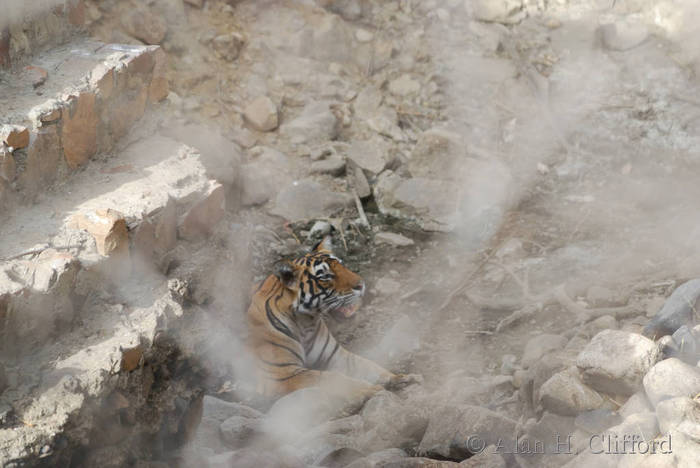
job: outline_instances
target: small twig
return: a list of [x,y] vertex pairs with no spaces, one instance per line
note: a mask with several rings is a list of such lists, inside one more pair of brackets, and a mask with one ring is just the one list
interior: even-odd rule
[[417,294],[421,292],[424,288],[423,286],[420,286],[406,293],[400,297],[400,300],[403,301],[412,297]]
[[515,311],[508,316],[503,319],[499,321],[494,331],[495,333],[499,333],[501,331],[505,328],[516,322],[529,317],[530,317],[541,310],[543,306],[540,302],[539,304],[533,304],[527,305]]
[[462,332],[465,334],[470,335],[493,335],[494,333],[493,331],[485,330],[467,330]]
[[79,248],[82,246],[79,244],[75,245],[61,246],[53,246],[48,244],[44,246],[39,248],[30,249],[8,257],[1,259],[0,258],[0,262],[5,262],[15,260],[25,256],[39,254],[46,250],[50,249],[61,250],[69,250],[75,248]]
[[363,208],[361,201],[356,191],[353,187],[352,192],[358,213],[362,223],[368,228],[371,228],[371,226]]
[[480,262],[474,270],[472,270],[458,286],[448,294],[446,298],[436,311],[439,312],[443,310],[448,306],[449,306],[454,299],[458,294],[462,293],[465,288],[470,284],[473,277],[489,262],[491,258],[497,249],[493,249],[487,256],[487,257]]

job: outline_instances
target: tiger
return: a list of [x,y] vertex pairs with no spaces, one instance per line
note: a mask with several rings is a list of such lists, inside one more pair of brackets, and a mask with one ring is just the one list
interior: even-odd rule
[[257,286],[247,313],[250,349],[257,363],[258,379],[258,392],[269,397],[280,397],[297,390],[309,387],[321,387],[329,391],[365,399],[384,388],[391,390],[422,381],[422,376],[413,374],[394,374],[372,361],[346,350],[331,334],[323,317],[330,315],[343,320],[352,316],[359,308],[366,289],[363,279],[344,265],[333,253],[332,241],[329,234],[307,254],[297,258],[278,262],[270,275]]

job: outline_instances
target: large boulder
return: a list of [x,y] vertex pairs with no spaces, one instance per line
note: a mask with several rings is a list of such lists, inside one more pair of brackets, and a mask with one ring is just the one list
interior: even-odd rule
[[657,362],[659,355],[658,348],[654,342],[640,335],[620,330],[604,330],[597,334],[584,350],[577,357],[576,364],[582,373],[584,382],[596,390],[611,394],[632,395],[640,388],[644,374]]
[[283,124],[280,129],[281,133],[291,140],[294,144],[306,144],[322,142],[335,139],[339,130],[339,125],[336,116],[332,111],[330,107],[331,103],[326,101],[317,101],[308,104],[304,107],[300,115],[288,122]]
[[688,397],[674,397],[660,402],[656,408],[656,412],[658,420],[660,432],[666,435],[672,431],[677,431],[697,440],[700,440],[700,402]]
[[700,279],[693,279],[676,288],[669,298],[667,299],[662,308],[644,328],[643,333],[645,336],[655,339],[667,335],[671,335],[679,328],[684,325],[692,327],[696,319],[695,312],[700,306]]
[[353,200],[349,194],[330,191],[317,182],[309,179],[295,181],[283,188],[278,194],[275,200],[275,206],[269,211],[273,214],[291,221],[297,221],[329,216],[333,212],[351,204]]
[[575,416],[584,411],[600,408],[604,402],[603,398],[594,390],[588,387],[582,383],[577,369],[574,367],[558,373],[554,375],[541,386],[539,392],[540,403],[545,409],[557,414],[568,416]]
[[409,179],[405,179],[394,173],[387,170],[380,175],[374,188],[375,199],[380,211],[384,214],[415,221],[423,230],[448,232],[454,229],[459,219],[459,206],[460,190],[456,184],[446,181],[418,177]]
[[482,407],[469,405],[462,405],[454,406],[450,405],[432,411],[430,417],[427,429],[419,446],[419,452],[424,453],[434,454],[451,459],[464,459],[475,449],[474,442],[475,440],[486,445],[498,445],[512,447],[515,439],[516,422],[509,418]]
[[671,358],[659,362],[650,369],[643,379],[644,390],[651,404],[655,407],[662,401],[669,398],[678,397],[695,397],[700,391],[700,368],[685,363],[676,358]]

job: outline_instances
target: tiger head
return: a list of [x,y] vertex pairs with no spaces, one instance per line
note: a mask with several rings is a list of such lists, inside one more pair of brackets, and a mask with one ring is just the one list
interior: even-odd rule
[[279,262],[276,267],[275,275],[287,289],[291,290],[295,295],[293,306],[296,313],[314,316],[329,314],[337,318],[349,318],[358,310],[365,291],[365,284],[361,277],[344,266],[341,260],[333,255],[330,235],[315,246],[311,252],[297,259]]

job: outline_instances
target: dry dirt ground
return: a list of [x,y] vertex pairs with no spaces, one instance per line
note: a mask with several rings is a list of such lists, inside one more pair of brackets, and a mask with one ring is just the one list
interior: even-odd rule
[[[261,194],[242,193],[243,210],[231,216],[193,264],[174,266],[202,283],[196,302],[244,338],[242,320],[247,286],[265,275],[273,261],[311,245],[316,237],[308,233],[318,219],[332,222],[340,256],[366,279],[370,292],[354,320],[331,324],[342,344],[397,371],[423,374],[426,388],[434,391],[459,378],[510,375],[522,367],[519,359],[528,340],[543,333],[565,336],[573,353],[581,349],[599,329],[611,327],[638,333],[678,283],[697,275],[700,258],[696,248],[700,227],[697,205],[700,152],[697,51],[691,41],[693,7],[677,1],[507,1],[520,8],[482,11],[483,2],[437,1],[288,1],[194,2],[156,0],[148,2],[117,1],[87,2],[91,36],[107,42],[139,42],[127,24],[135,11],[160,18],[165,34],[161,42],[170,57],[171,96],[157,127],[202,142],[220,131],[229,147],[220,150],[240,157],[243,193],[254,185]],[[352,202],[339,209],[291,194],[287,201],[277,193],[294,179],[320,182],[311,198],[326,198],[329,191],[348,195],[356,186],[353,143],[364,140],[378,150],[359,163],[375,193],[362,199],[370,227],[362,224]],[[438,181],[439,190],[418,195],[417,209],[406,204],[389,209],[380,198],[383,172]],[[270,98],[280,121],[271,131],[256,131],[244,117],[248,105],[261,95]],[[517,419],[537,413],[514,389],[493,397],[489,407]],[[236,377],[221,369],[210,389],[225,392],[237,387]],[[410,247],[379,243],[377,233],[389,231],[414,240]],[[318,169],[318,157],[331,153],[345,162],[341,171]],[[435,212],[446,213],[452,225],[434,230],[424,224]],[[284,203],[314,205],[309,211],[283,211]],[[325,113],[312,108],[317,102],[328,103]],[[591,322],[605,315],[605,325]]]

